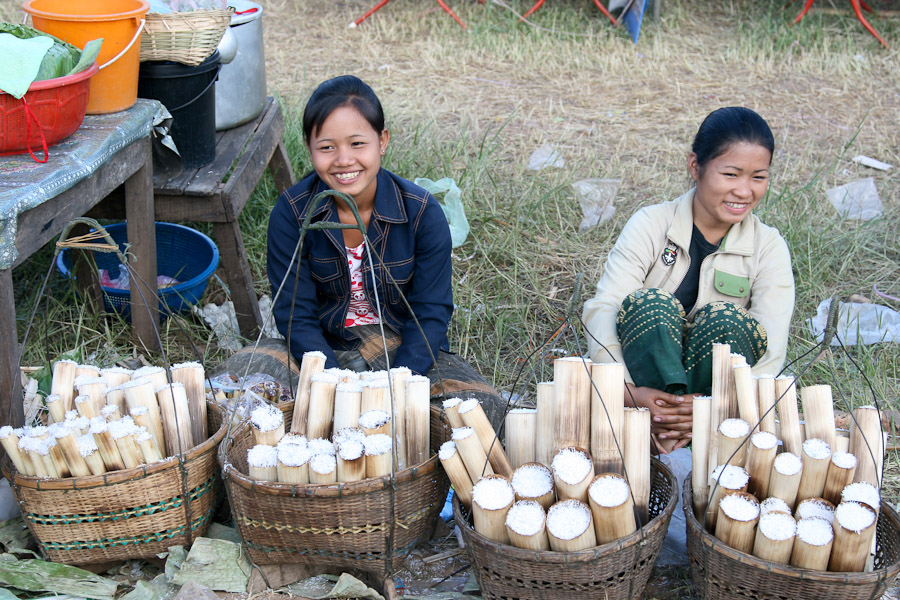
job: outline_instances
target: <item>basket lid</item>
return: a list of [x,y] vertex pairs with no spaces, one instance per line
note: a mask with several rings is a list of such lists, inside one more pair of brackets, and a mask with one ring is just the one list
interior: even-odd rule
[[232,15],[230,25],[233,26],[241,25],[261,18],[263,13],[263,6],[249,0],[231,0],[228,4],[236,9]]

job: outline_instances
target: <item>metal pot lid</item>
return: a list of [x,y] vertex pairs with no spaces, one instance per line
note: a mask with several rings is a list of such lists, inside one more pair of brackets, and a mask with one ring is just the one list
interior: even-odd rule
[[231,0],[228,5],[234,7],[236,11],[232,14],[231,23],[231,27],[241,25],[262,17],[263,9],[261,5],[249,0]]

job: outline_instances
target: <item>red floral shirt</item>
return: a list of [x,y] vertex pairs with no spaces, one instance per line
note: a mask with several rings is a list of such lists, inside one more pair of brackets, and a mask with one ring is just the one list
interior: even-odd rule
[[365,246],[364,240],[360,245],[354,248],[346,248],[350,277],[350,302],[344,325],[350,327],[361,325],[378,324],[380,319],[366,297],[363,285],[362,263]]

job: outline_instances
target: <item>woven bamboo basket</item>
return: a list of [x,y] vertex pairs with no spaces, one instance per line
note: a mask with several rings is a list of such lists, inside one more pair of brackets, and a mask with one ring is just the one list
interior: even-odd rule
[[491,541],[474,530],[469,512],[454,498],[454,516],[462,532],[484,598],[496,600],[559,600],[597,599],[612,600],[630,600],[641,598],[664,540],[670,519],[677,504],[678,482],[669,469],[656,459],[652,459],[651,469],[650,522],[639,530],[614,542],[586,550],[573,552],[533,551]]
[[199,65],[215,51],[226,29],[230,26],[232,13],[234,8],[203,10],[194,12],[148,13],[141,38],[140,61],[173,61],[192,66]]
[[804,598],[855,600],[878,600],[886,592],[900,571],[900,518],[887,502],[882,504],[877,527],[877,546],[874,571],[859,573],[829,572],[797,568],[760,559],[729,547],[705,530],[695,517],[692,508],[691,477],[686,477],[684,485],[684,508],[686,520],[687,544],[695,595],[702,600],[733,600],[737,598],[751,598],[757,600],[790,600]]
[[216,460],[216,448],[226,433],[222,410],[210,403],[207,414],[209,430],[216,432],[208,440],[185,453],[182,461],[174,457],[152,464],[100,475],[59,479],[42,479],[13,473],[9,459],[5,457],[2,467],[20,506],[27,525],[50,561],[78,565],[141,558],[152,558],[174,545],[190,545],[193,539],[204,534],[212,516],[221,487]]
[[[302,485],[260,481],[247,476],[247,450],[254,444],[249,425],[245,422],[224,441],[218,455],[235,522],[252,561],[257,564],[303,562],[319,567],[355,568],[383,576],[399,567],[397,559],[404,557],[430,529],[445,501],[450,482],[439,464],[436,452],[441,443],[449,438],[450,428],[441,411],[431,406],[431,444],[434,454],[426,462],[399,472],[393,478],[386,476],[349,483]],[[291,423],[293,405],[284,402],[285,423]]]

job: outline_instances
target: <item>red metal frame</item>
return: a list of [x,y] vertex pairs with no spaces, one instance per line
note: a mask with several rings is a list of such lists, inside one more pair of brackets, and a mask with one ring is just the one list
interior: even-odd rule
[[[872,13],[872,8],[863,0],[849,0],[858,19],[866,30],[873,36],[886,48],[888,48],[888,44],[867,21],[862,13],[862,9]],[[802,10],[790,25],[794,25],[802,20],[808,12],[815,0],[807,0]]]
[[[351,28],[358,26],[369,17],[387,4],[391,0],[381,0],[375,6],[358,19],[351,24]],[[459,25],[465,29],[467,29],[467,25],[451,10],[444,0],[436,0],[439,6],[455,20]],[[485,4],[485,0],[478,0],[481,4]]]
[[[596,6],[610,21],[613,25],[617,25],[617,21],[601,3],[600,0],[592,0]],[[526,19],[539,9],[544,4],[545,0],[537,0],[537,2],[527,11],[523,14],[521,18]]]

